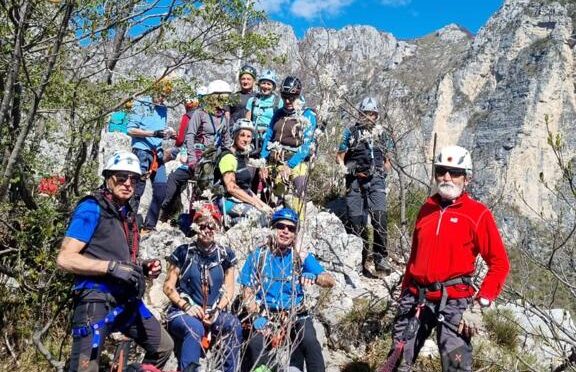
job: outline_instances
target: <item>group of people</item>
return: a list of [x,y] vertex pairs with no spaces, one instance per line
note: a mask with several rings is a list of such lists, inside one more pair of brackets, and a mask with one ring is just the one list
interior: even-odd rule
[[[268,69],[259,76],[251,66],[244,66],[239,75],[240,91],[233,95],[229,84],[218,79],[210,83],[200,99],[190,101],[177,134],[165,127],[166,111],[158,109],[170,86],[163,85],[150,100],[135,101],[127,131],[133,138],[133,153],[120,151],[111,156],[103,171],[103,186],[77,204],[57,259],[58,267],[75,275],[71,370],[97,370],[103,341],[110,332],[119,331],[134,339],[146,352],[143,363],[162,368],[173,349],[182,371],[196,371],[201,358],[210,347],[220,350],[223,371],[249,371],[273,364],[272,350],[283,342],[290,342],[290,365],[301,370],[318,371],[325,370],[321,347],[314,331],[310,310],[305,305],[305,287],[313,284],[331,288],[336,282],[311,253],[301,251],[295,244],[300,225],[305,223],[303,203],[316,126],[314,110],[303,107],[302,85],[299,79],[288,75],[280,85],[280,98],[275,95],[276,75]],[[444,371],[470,371],[472,367],[471,337],[478,331],[475,314],[492,303],[502,290],[509,268],[508,257],[491,212],[482,204],[472,199],[466,191],[472,176],[472,160],[469,152],[460,146],[446,146],[433,161],[437,192],[425,202],[416,220],[411,254],[404,274],[398,312],[392,331],[393,345],[382,371],[410,370],[425,340],[435,327]],[[353,232],[363,236],[369,218],[375,232],[371,250],[367,242],[362,252],[363,274],[370,276],[373,262],[375,272],[391,272],[387,246],[386,194],[392,144],[389,137],[376,126],[381,111],[375,98],[366,96],[358,106],[358,121],[345,130],[335,159],[346,178],[348,219]],[[197,233],[190,243],[177,247],[169,258],[164,290],[172,305],[166,311],[168,321],[164,329],[142,302],[147,280],[156,278],[161,270],[160,259],[142,261],[137,256],[141,230],[135,214],[144,185],[143,175],[150,176],[155,194],[143,228],[150,228],[173,207],[174,198],[192,176],[200,182],[202,160],[212,152],[214,164],[212,185],[221,189],[215,204],[206,202],[200,209],[191,211],[193,228]],[[233,220],[256,214],[259,223],[272,229],[269,241],[249,254],[239,274],[240,294],[235,300],[236,253],[215,242],[215,235],[223,230],[227,215]],[[167,178],[163,170],[162,140],[176,136],[176,147],[170,154],[181,162],[181,167]],[[488,265],[487,273],[478,291],[472,280],[479,254]],[[271,205],[267,190],[282,197],[283,205]],[[257,80],[259,93],[251,92]]]

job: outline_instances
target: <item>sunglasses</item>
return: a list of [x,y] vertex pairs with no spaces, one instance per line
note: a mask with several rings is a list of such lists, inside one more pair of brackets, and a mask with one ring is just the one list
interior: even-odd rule
[[289,232],[295,233],[297,228],[295,225],[284,224],[284,223],[279,222],[274,225],[274,228],[279,230],[283,230],[288,229]]
[[293,101],[297,99],[300,96],[298,95],[292,94],[282,93],[281,96],[282,99],[287,100]]
[[438,166],[439,167],[435,167],[435,175],[441,177],[439,176],[443,176],[447,173],[451,173],[449,174],[453,177],[461,177],[466,175],[466,169],[449,168]]
[[213,224],[201,224],[198,226],[200,230],[203,230],[208,229],[212,231],[216,230],[217,228],[217,226]]
[[114,178],[116,183],[122,184],[126,183],[127,180],[130,180],[130,182],[133,186],[140,178],[140,176],[134,174],[126,173],[117,173],[113,175]]

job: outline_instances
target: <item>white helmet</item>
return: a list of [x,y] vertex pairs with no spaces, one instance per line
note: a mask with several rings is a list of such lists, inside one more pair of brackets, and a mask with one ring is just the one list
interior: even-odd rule
[[454,145],[450,145],[442,148],[436,157],[434,165],[437,166],[442,166],[452,168],[462,169],[466,170],[467,174],[470,175],[472,171],[472,159],[469,151],[462,147]]
[[141,175],[140,163],[136,155],[128,151],[123,150],[119,150],[114,153],[108,160],[103,170],[102,174],[104,175],[108,172],[122,171],[126,171]]
[[365,97],[362,101],[359,106],[359,111],[364,112],[374,112],[379,113],[379,110],[377,100],[372,97]]
[[232,136],[235,137],[238,132],[243,129],[251,131],[254,136],[255,134],[255,127],[253,123],[249,120],[245,118],[239,118],[234,124],[232,131]]
[[226,82],[222,80],[214,80],[208,84],[207,93],[208,94],[212,94],[225,93],[229,94],[232,93],[232,89],[230,85]]

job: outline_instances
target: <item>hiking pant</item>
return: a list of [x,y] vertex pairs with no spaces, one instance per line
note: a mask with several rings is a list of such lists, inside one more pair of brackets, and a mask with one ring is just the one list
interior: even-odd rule
[[[303,371],[305,363],[307,371],[321,372],[325,371],[325,365],[322,353],[322,349],[317,337],[311,316],[305,316],[295,321],[292,326],[290,333],[292,344],[291,346],[292,354],[290,358],[290,365]],[[249,371],[257,366],[270,364],[271,355],[266,349],[270,342],[259,332],[253,332],[248,344],[245,356],[246,360],[243,364],[242,371]]]
[[[170,319],[168,323],[168,331],[174,338],[178,346],[176,352],[179,363],[179,370],[185,370],[188,368],[193,371],[200,366],[200,359],[204,353],[201,344],[202,337],[207,333],[203,323],[197,318],[183,313]],[[221,311],[216,320],[211,326],[212,338],[212,342],[217,341],[222,343],[222,351],[216,354],[223,363],[223,372],[235,372],[239,363],[241,345],[243,341],[241,324],[236,316],[228,312]],[[212,363],[212,367],[216,366]]]
[[300,220],[304,220],[304,198],[306,191],[309,168],[307,162],[303,162],[291,169],[290,175],[287,181],[282,178],[279,172],[279,170],[282,164],[275,164],[272,169],[272,174],[275,175],[273,193],[278,196],[284,198],[287,194],[291,194],[291,198],[289,201],[288,206],[297,212]]
[[[100,340],[97,347],[93,347],[93,332],[80,336],[74,335],[72,346],[69,371],[82,371],[99,372],[100,355],[105,339],[111,332],[120,331],[125,335],[133,340],[146,351],[143,362],[162,368],[168,360],[173,350],[173,342],[170,336],[155,317],[151,316],[146,318],[140,314],[138,306],[132,305],[127,305],[125,311],[117,317],[113,323],[104,325],[100,330]],[[111,295],[103,295],[102,300],[91,299],[86,301],[76,298],[72,321],[72,327],[90,326],[104,319],[109,312],[117,306]]]
[[[425,341],[430,335],[432,331],[436,326],[437,342],[441,358],[442,370],[446,372],[465,371],[472,371],[472,346],[469,340],[455,332],[462,318],[462,314],[469,306],[471,299],[464,298],[460,299],[448,299],[445,308],[438,313],[431,309],[430,305],[425,306],[420,313],[420,325],[416,332],[405,341],[403,352],[397,363],[397,371],[410,371]],[[408,291],[405,291],[400,300],[400,304],[392,331],[393,343],[391,354],[396,346],[403,340],[405,331],[410,320],[414,317],[417,298]],[[438,315],[444,316],[444,321],[449,323],[455,327],[449,327],[438,321]],[[438,304],[430,304],[434,307]]]
[[163,212],[169,216],[175,213],[177,209],[177,205],[180,198],[182,192],[187,186],[188,182],[191,178],[191,174],[187,167],[186,169],[178,168],[171,173],[168,177],[166,189],[166,194],[161,206]]
[[[137,149],[132,149],[132,151],[139,159],[141,171],[143,175],[149,172],[149,176],[152,184],[152,199],[143,226],[145,228],[154,229],[157,223],[161,206],[166,194],[166,184],[167,180],[165,166],[161,157],[157,156],[158,168],[154,171],[150,171],[154,158],[152,151]],[[146,179],[142,178],[137,182],[135,192],[130,202],[134,212],[138,214],[138,210],[141,198],[144,193],[146,185]]]
[[374,233],[373,246],[373,252],[369,252],[368,240],[364,239],[364,246],[362,254],[363,262],[373,254],[376,261],[380,260],[388,256],[387,245],[387,213],[386,190],[386,174],[375,174],[363,179],[352,176],[347,176],[346,181],[347,194],[345,199],[347,208],[348,217],[354,233],[361,238],[365,232],[365,227],[370,213]]

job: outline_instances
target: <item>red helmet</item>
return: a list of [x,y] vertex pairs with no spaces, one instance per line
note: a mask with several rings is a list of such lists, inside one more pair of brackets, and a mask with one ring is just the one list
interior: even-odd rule
[[222,215],[220,211],[217,206],[211,203],[210,204],[206,204],[201,207],[200,209],[195,212],[193,218],[193,222],[195,222],[200,218],[209,216],[213,218],[216,222],[220,223],[222,218]]

